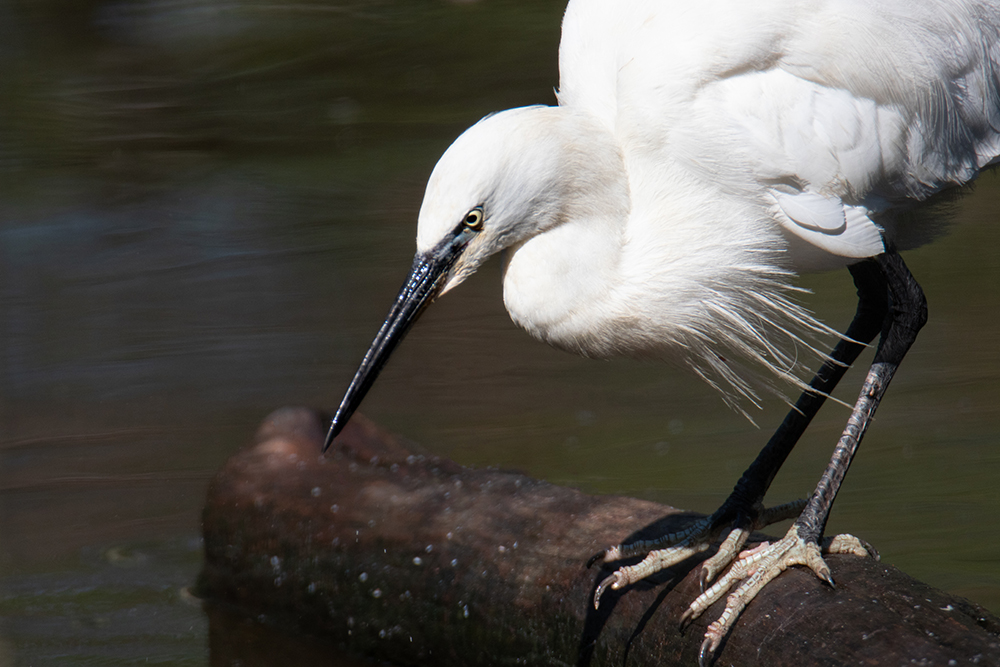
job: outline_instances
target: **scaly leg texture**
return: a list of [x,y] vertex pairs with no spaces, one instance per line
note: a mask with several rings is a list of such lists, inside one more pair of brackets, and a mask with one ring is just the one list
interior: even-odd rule
[[[822,557],[819,543],[834,499],[874,413],[894,373],[927,318],[926,303],[922,291],[895,250],[851,267],[859,295],[859,310],[846,335],[852,340],[841,341],[810,386],[827,395],[862,349],[859,341],[871,341],[879,329],[874,323],[884,320],[880,342],[863,388],[846,427],[814,493],[785,537],[773,545],[767,544],[740,555],[724,577],[695,600],[685,615],[686,622],[696,617],[722,596],[738,581],[743,582],[729,598],[723,615],[710,626],[702,646],[701,663],[707,664],[745,606],[763,586],[791,565],[805,565],[832,586],[832,576]],[[680,539],[661,549],[662,543],[638,565],[619,569],[599,585],[594,604],[605,589],[624,586],[707,548],[703,545],[721,533],[729,522],[732,528],[717,555],[705,563],[702,570],[703,587],[738,554],[751,530],[777,516],[762,509],[761,499],[780,466],[823,401],[824,396],[806,392],[737,485],[733,493],[719,511],[680,535]],[[874,550],[852,536],[839,536],[826,543],[829,552],[876,556]],[[630,555],[627,548],[613,547],[596,558],[604,557]]]
[[[896,370],[928,317],[924,294],[897,253],[889,252],[875,259],[885,279],[890,299],[889,315],[873,361],[858,399],[832,457],[806,507],[783,539],[772,545],[762,545],[738,560],[723,579],[697,599],[690,609],[688,618],[692,618],[725,594],[735,582],[744,582],[728,597],[725,611],[709,628],[702,646],[700,660],[703,665],[709,663],[722,640],[729,632],[742,610],[763,586],[791,565],[806,565],[822,580],[834,585],[831,573],[820,553],[819,542],[837,493],[870,422]],[[851,536],[838,536],[829,544],[834,552],[875,555],[869,547]]]
[[878,335],[888,312],[887,287],[881,271],[874,261],[866,261],[850,267],[858,293],[858,309],[844,339],[840,341],[810,383],[811,390],[803,393],[759,455],[738,481],[732,493],[716,512],[680,532],[668,534],[653,540],[614,546],[592,557],[588,565],[598,562],[609,563],[645,554],[645,559],[636,565],[621,567],[599,584],[594,597],[595,608],[606,588],[619,589],[708,549],[722,536],[726,535],[716,554],[702,565],[701,579],[703,587],[734,559],[753,530],[796,516],[804,506],[804,500],[764,510],[763,498],[772,480],[806,428],[849,367],[868,343]]
[[767,542],[762,543],[753,549],[743,552],[730,568],[717,582],[695,599],[682,617],[681,624],[685,627],[728,591],[737,582],[743,583],[728,597],[726,607],[721,616],[708,627],[700,650],[699,663],[702,667],[710,664],[715,652],[744,608],[764,586],[789,567],[796,565],[808,567],[821,579],[834,586],[829,568],[823,559],[821,553],[847,554],[862,557],[878,558],[878,554],[871,545],[851,535],[844,534],[823,540],[822,545],[804,540],[793,525],[784,538],[773,545]]

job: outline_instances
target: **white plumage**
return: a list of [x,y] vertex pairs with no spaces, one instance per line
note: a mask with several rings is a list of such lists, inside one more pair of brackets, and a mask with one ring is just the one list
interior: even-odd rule
[[[895,250],[924,241],[941,213],[932,203],[946,198],[1000,156],[1000,0],[659,1],[651,0],[571,0],[563,22],[558,105],[513,109],[486,117],[459,137],[435,166],[419,213],[415,266],[334,416],[327,444],[338,434],[409,327],[432,299],[456,286],[494,254],[505,252],[504,302],[513,320],[539,340],[588,357],[624,355],[669,359],[715,385],[737,410],[763,387],[779,391],[790,383],[806,392],[718,511],[685,531],[648,542],[614,546],[594,558],[608,563],[649,552],[640,563],[621,566],[595,588],[595,600],[699,552],[727,533],[717,554],[703,564],[703,583],[739,561],[693,602],[684,618],[699,615],[738,581],[744,581],[706,633],[700,659],[709,661],[742,609],[761,587],[787,567],[804,564],[830,584],[833,577],[820,554],[823,531],[838,489],[886,387],[926,319],[925,296]],[[751,531],[789,512],[763,510],[763,498],[776,472],[844,370],[881,330],[882,337],[851,418],[817,487],[785,538],[742,559],[737,556]],[[789,298],[796,272],[849,266],[859,292],[859,309],[845,339],[827,356],[816,340],[836,334]],[[866,556],[874,551],[855,537],[840,536],[821,547]],[[800,375],[819,360],[825,362],[808,389]]]
[[560,50],[559,106],[509,110],[488,117],[462,135],[443,156],[430,180],[419,220],[418,252],[430,250],[473,207],[483,205],[485,228],[459,260],[444,290],[455,286],[491,254],[509,247],[504,280],[504,301],[514,321],[544,342],[587,356],[655,356],[682,364],[718,387],[735,406],[740,396],[756,401],[757,369],[801,387],[798,375],[816,360],[814,334],[828,330],[787,297],[793,272],[837,267],[881,253],[898,215],[942,189],[967,182],[1000,153],[1000,86],[996,65],[1000,40],[1000,4],[987,2],[681,2],[575,0],[567,7]]

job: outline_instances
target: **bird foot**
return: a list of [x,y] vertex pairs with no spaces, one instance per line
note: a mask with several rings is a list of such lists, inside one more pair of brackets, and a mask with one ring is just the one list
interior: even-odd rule
[[794,524],[783,538],[773,544],[764,542],[752,549],[742,552],[725,574],[693,601],[682,617],[680,626],[685,627],[729,591],[735,583],[742,581],[738,588],[728,596],[724,611],[706,630],[699,656],[699,664],[704,667],[710,664],[718,647],[734,625],[741,612],[763,587],[791,565],[803,565],[812,570],[817,576],[834,588],[834,582],[829,568],[821,554],[847,554],[878,559],[878,553],[871,545],[851,535],[845,534],[825,539],[821,546],[800,536],[798,526]]
[[[619,568],[599,584],[594,594],[594,608],[599,608],[601,596],[607,589],[618,590],[669,567],[673,566],[711,547],[726,528],[724,517],[731,513],[725,505],[715,513],[696,522],[684,530],[662,536],[653,540],[647,540],[613,546],[591,557],[587,563],[588,567],[597,562],[610,563],[646,553],[645,559],[636,564]],[[759,501],[754,508],[755,518],[745,526],[732,525],[727,536],[720,545],[717,553],[703,563],[701,575],[702,590],[727,566],[733,561],[752,532],[777,522],[798,516],[805,504],[804,499],[766,509]]]

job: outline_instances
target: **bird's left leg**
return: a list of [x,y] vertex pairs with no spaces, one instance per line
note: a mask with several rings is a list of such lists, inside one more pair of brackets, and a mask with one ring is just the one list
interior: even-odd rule
[[795,518],[804,507],[804,500],[765,510],[762,501],[770,484],[804,431],[851,364],[882,329],[888,312],[888,288],[882,271],[874,260],[867,260],[849,267],[858,292],[858,307],[852,322],[823,365],[763,449],[738,481],[730,495],[717,511],[680,532],[649,540],[614,546],[595,555],[588,565],[598,561],[609,563],[640,555],[645,556],[641,562],[619,568],[599,584],[594,597],[595,608],[606,588],[619,589],[706,550],[722,535],[729,532],[715,555],[703,564],[701,576],[703,588],[737,556],[750,533],[780,520]]
[[[889,251],[874,259],[889,289],[890,309],[875,356],[856,404],[830,461],[809,501],[784,538],[773,544],[766,544],[742,554],[726,574],[694,601],[684,617],[685,622],[695,618],[722,596],[738,581],[743,581],[728,598],[724,612],[707,630],[701,649],[700,663],[706,664],[736,621],[741,611],[768,582],[792,565],[806,565],[821,579],[833,586],[832,574],[822,557],[819,542],[837,493],[861,441],[895,371],[927,319],[926,301],[923,292],[896,251]],[[852,536],[837,536],[824,545],[832,552],[866,555],[871,548]]]

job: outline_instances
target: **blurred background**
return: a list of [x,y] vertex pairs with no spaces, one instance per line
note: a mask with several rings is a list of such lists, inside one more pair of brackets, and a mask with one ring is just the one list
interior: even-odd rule
[[[0,0],[0,665],[208,665],[208,622],[189,592],[201,563],[200,513],[208,481],[273,408],[293,404],[334,408],[411,265],[416,216],[425,180],[438,156],[461,130],[491,110],[553,101],[562,0],[339,0]],[[494,262],[432,308],[401,347],[362,407],[373,420],[465,465],[505,467],[595,493],[631,494],[709,513],[717,507],[784,413],[780,401],[768,401],[752,426],[694,378],[660,364],[586,361],[549,349],[513,327],[502,307],[499,264]],[[931,319],[890,389],[835,507],[827,532],[850,531],[875,543],[887,563],[1000,613],[1000,240],[1000,181],[988,174],[959,206],[947,237],[905,256],[928,296]],[[829,405],[771,487],[773,503],[811,492],[847,416],[847,408]],[[855,306],[850,277],[845,271],[804,277],[807,305],[834,327],[846,327]],[[853,371],[837,395],[853,403],[861,378]]]

